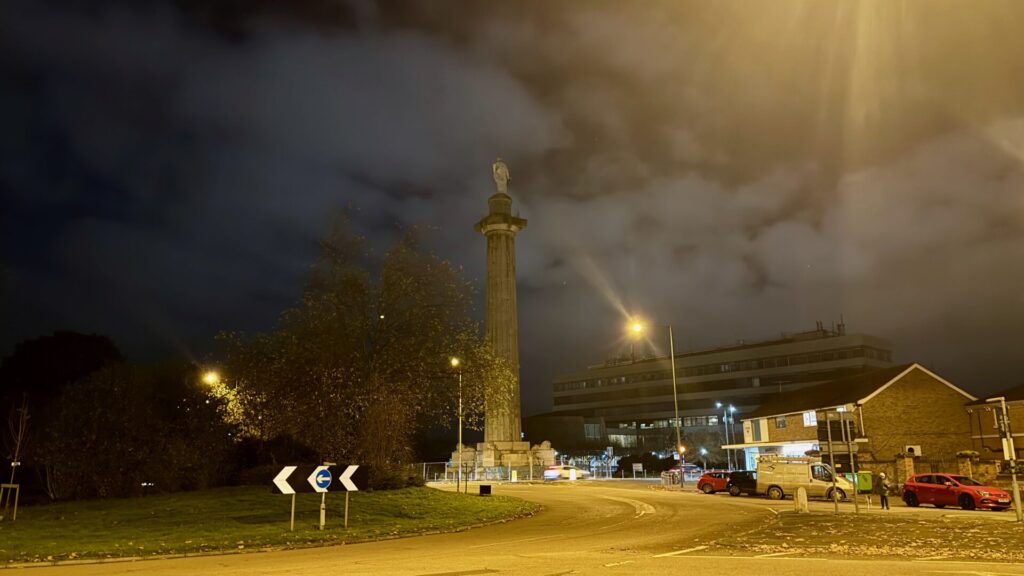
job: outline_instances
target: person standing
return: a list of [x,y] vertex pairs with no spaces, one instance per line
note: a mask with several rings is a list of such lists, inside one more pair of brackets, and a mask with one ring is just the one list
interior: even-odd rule
[[890,510],[888,497],[891,487],[891,483],[884,472],[880,472],[874,486],[874,492],[880,496],[880,508],[887,510]]

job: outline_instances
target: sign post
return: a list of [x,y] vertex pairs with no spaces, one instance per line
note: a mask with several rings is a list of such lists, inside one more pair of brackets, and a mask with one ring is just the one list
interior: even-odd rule
[[1021,496],[1017,476],[1018,471],[1017,466],[1016,451],[1005,397],[988,398],[987,402],[999,402],[1000,406],[996,414],[997,427],[1000,433],[1005,459],[1010,462],[1012,497],[1015,509],[1017,522],[1024,522],[1024,511],[1022,511]]
[[[295,520],[296,492],[312,492],[321,494],[319,524],[313,527],[323,530],[326,525],[326,494],[332,484],[333,478],[329,468],[336,465],[332,463],[327,463],[317,466],[284,466],[273,479],[273,485],[279,493],[292,495],[290,519],[290,530],[294,531]],[[346,492],[344,525],[348,527],[348,511],[349,499],[348,492],[359,490],[358,483],[365,483],[365,474],[357,474],[360,465],[346,465],[338,478],[339,489]]]
[[314,491],[321,494],[321,499],[319,525],[318,530],[324,530],[326,522],[326,508],[325,497],[332,480],[332,477],[329,470],[329,466],[322,465],[315,468],[307,479]]

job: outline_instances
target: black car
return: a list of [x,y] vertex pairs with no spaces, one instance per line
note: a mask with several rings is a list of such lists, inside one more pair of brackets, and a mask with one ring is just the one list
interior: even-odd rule
[[745,493],[751,495],[755,495],[757,490],[756,471],[734,471],[730,473],[726,486],[726,489],[731,496],[738,496]]

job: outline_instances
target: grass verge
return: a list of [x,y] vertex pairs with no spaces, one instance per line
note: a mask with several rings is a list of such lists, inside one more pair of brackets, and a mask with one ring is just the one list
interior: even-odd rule
[[938,558],[1015,562],[1024,561],[1024,526],[1015,523],[957,518],[918,518],[875,514],[851,515],[781,513],[768,521],[764,526],[740,535],[720,539],[715,542],[716,546],[758,554],[787,552],[796,555],[911,558]]
[[20,508],[16,524],[0,522],[0,563],[43,562],[83,559],[102,559],[304,547],[348,543],[442,531],[449,531],[531,515],[541,507],[519,499],[499,496],[483,497],[423,488],[351,493],[348,529],[343,528],[344,493],[327,494],[327,528],[322,532],[313,526],[319,522],[319,494],[297,494],[295,532],[289,532],[291,498],[260,487],[236,487],[140,498],[62,503]]

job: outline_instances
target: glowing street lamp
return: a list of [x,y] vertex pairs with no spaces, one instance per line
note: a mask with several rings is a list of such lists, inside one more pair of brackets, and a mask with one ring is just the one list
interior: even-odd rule
[[214,370],[207,370],[202,376],[202,381],[206,384],[210,386],[214,386],[220,382],[220,376],[218,372]]
[[[677,382],[675,360],[674,347],[673,330],[671,325],[657,325],[660,327],[667,328],[670,348],[670,364],[671,368],[674,410],[674,420],[676,439],[676,445],[679,450],[680,458],[680,484],[683,485],[683,456],[685,452],[685,448],[681,440],[680,422],[678,404]],[[639,338],[642,334],[645,328],[643,323],[638,318],[634,318],[631,322],[629,328],[634,338]]]

